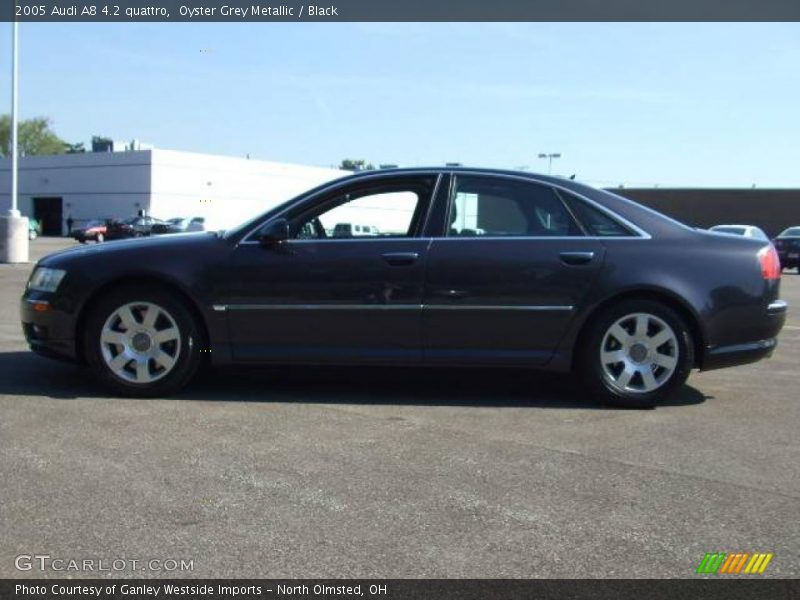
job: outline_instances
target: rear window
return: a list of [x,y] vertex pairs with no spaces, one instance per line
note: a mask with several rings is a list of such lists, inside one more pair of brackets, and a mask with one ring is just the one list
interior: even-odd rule
[[787,229],[780,234],[779,237],[800,237],[800,227],[793,227]]

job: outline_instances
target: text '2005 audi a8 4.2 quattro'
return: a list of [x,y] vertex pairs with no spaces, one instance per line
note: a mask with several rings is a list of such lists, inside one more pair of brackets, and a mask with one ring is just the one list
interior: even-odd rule
[[619,405],[649,407],[683,385],[691,369],[713,369],[752,362],[771,355],[786,314],[786,303],[779,298],[780,263],[770,243],[695,230],[619,196],[560,178],[504,171],[447,168],[367,172],[328,183],[276,207],[233,230],[124,241],[63,251],[43,258],[32,272],[21,305],[24,333],[33,351],[85,364],[113,393],[134,396],[163,396],[185,385],[205,360],[215,364],[363,364],[533,368],[577,372],[593,395]]

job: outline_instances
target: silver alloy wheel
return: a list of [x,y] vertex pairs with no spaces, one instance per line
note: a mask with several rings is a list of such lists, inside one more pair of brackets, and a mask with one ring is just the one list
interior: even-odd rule
[[153,383],[167,375],[176,365],[181,349],[180,332],[175,320],[164,308],[150,302],[131,302],[116,309],[108,318],[102,328],[100,339],[101,354],[106,365],[117,377],[129,382],[141,384]]
[[604,374],[609,383],[619,391],[627,393],[647,393],[655,391],[669,381],[678,366],[679,349],[678,340],[674,331],[663,319],[648,313],[632,313],[617,320],[608,329],[603,337],[600,349],[600,359]]

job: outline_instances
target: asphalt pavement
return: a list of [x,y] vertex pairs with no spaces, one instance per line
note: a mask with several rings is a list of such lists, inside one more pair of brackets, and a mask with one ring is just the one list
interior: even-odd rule
[[[82,576],[463,578],[468,577],[692,577],[705,552],[767,552],[775,554],[762,577],[800,577],[800,275],[784,273],[781,296],[790,303],[789,317],[774,357],[759,364],[693,375],[678,395],[652,411],[615,411],[587,400],[570,377],[512,371],[337,368],[239,370],[207,372],[186,390],[168,399],[138,400],[106,397],[78,367],[38,357],[27,350],[19,325],[18,301],[31,266],[0,265],[0,546],[0,577]],[[19,570],[19,555],[94,562],[95,571]],[[45,238],[31,242],[34,259],[72,242]],[[166,570],[171,560],[191,562],[192,570]],[[109,568],[114,560],[127,561],[120,571]]]

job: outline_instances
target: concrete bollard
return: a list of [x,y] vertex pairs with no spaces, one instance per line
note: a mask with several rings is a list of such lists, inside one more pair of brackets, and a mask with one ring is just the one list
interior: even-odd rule
[[8,215],[0,215],[0,263],[29,263],[29,226],[27,217]]

